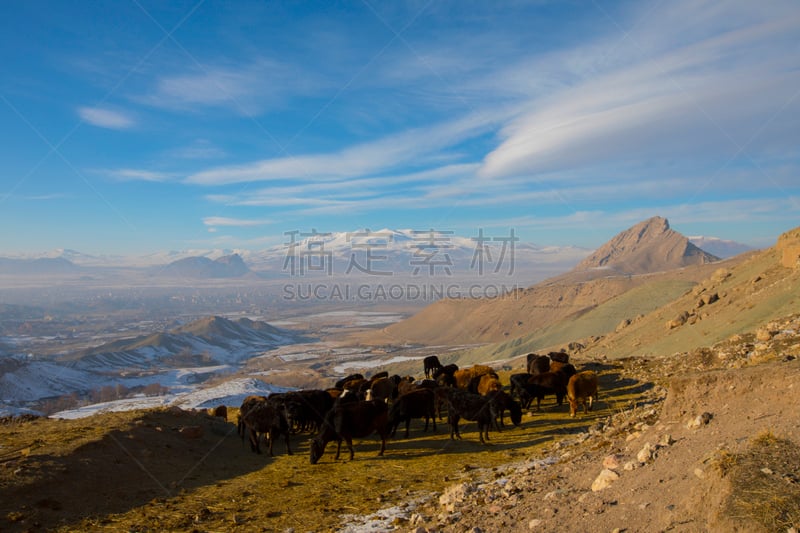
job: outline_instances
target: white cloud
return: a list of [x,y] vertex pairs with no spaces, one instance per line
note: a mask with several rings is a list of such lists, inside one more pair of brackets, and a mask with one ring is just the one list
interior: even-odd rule
[[187,146],[176,148],[166,151],[165,155],[171,158],[199,160],[206,159],[216,159],[225,157],[227,154],[225,150],[216,146],[208,140],[203,139],[199,139]]
[[173,179],[176,175],[169,173],[140,169],[124,168],[104,171],[101,171],[120,181],[136,181],[163,182]]
[[284,105],[289,99],[326,89],[327,85],[320,77],[303,69],[299,65],[288,64],[268,59],[260,58],[247,63],[232,65],[197,65],[192,69],[180,73],[163,75],[156,80],[153,88],[147,95],[137,98],[144,103],[157,107],[183,111],[192,111],[199,108],[220,107],[231,109],[242,115],[252,115]]
[[242,219],[223,217],[214,216],[210,217],[205,217],[203,220],[204,225],[211,227],[250,227],[266,225],[271,223],[271,220],[261,219]]
[[80,107],[77,111],[81,119],[85,122],[98,127],[118,130],[131,128],[135,125],[135,121],[128,115],[122,112],[100,107]]
[[[797,92],[800,80],[793,55],[786,53],[785,46],[797,46],[796,28],[800,22],[800,13],[795,12],[770,19],[758,14],[757,5],[749,10],[736,6],[737,18],[717,8],[698,22],[692,14],[700,10],[694,4],[680,3],[680,19],[670,10],[664,18],[659,11],[651,14],[649,19],[624,38],[629,50],[609,59],[607,46],[595,46],[597,68],[574,72],[578,79],[528,103],[532,110],[505,126],[501,144],[486,156],[480,175],[495,178],[572,168],[607,161],[632,161],[658,157],[729,157],[777,142],[791,146],[793,140],[786,137],[800,105]],[[741,11],[753,12],[748,21]]]
[[301,179],[328,181],[344,178],[353,178],[383,173],[404,165],[420,165],[441,157],[443,152],[465,141],[487,132],[508,116],[507,111],[494,113],[475,113],[462,118],[425,128],[414,129],[388,136],[378,140],[354,145],[338,152],[279,157],[241,165],[212,168],[188,176],[185,181],[192,184],[215,186],[237,183],[291,179]]

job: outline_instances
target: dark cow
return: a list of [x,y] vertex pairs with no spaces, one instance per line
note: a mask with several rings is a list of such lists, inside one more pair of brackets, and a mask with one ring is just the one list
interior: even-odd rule
[[[551,361],[549,357],[544,355],[529,354],[528,363],[528,372],[532,374],[541,374],[550,371],[551,367]],[[531,355],[536,356],[531,359]]]
[[443,367],[434,373],[432,377],[441,386],[449,386],[456,387],[456,381],[454,375],[459,368],[456,364],[448,364]]
[[545,373],[532,375],[529,379],[526,388],[526,392],[537,399],[537,410],[540,410],[541,401],[546,395],[555,394],[557,402],[559,406],[563,404],[563,400],[566,395],[566,388],[569,378],[565,372],[559,371],[551,371]]
[[396,398],[398,394],[398,382],[400,382],[399,376],[388,377],[380,378],[372,382],[367,399],[374,400],[381,400],[387,402]]
[[488,398],[456,388],[439,388],[445,398],[448,406],[448,422],[451,428],[450,436],[451,440],[461,439],[458,424],[461,418],[477,422],[480,442],[485,445],[488,438],[489,428],[496,423],[497,413],[493,402]]
[[521,393],[524,387],[528,382],[532,374],[526,372],[524,373],[520,373],[512,374],[509,379],[510,381],[510,385],[509,392],[512,397],[516,396],[518,399],[522,400]]
[[500,430],[500,427],[504,426],[504,410],[508,410],[511,421],[514,426],[519,426],[522,419],[522,408],[519,402],[515,401],[509,394],[501,390],[500,391],[492,392],[487,395],[492,402],[496,411],[499,416],[499,425],[495,424],[496,429]]
[[435,408],[435,394],[433,390],[421,388],[399,396],[392,405],[389,411],[389,432],[392,437],[395,435],[397,428],[401,422],[405,422],[405,437],[408,438],[409,432],[410,422],[412,418],[425,418],[425,426],[424,431],[428,430],[429,419],[433,421],[433,431],[436,431]]
[[555,362],[565,363],[563,364],[569,363],[569,356],[566,352],[560,351],[562,352],[549,352],[548,355],[551,360]]
[[311,442],[310,451],[310,464],[316,464],[324,453],[326,445],[332,440],[337,440],[337,450],[335,459],[339,459],[342,439],[346,441],[350,454],[350,460],[354,458],[352,439],[365,437],[377,431],[381,438],[381,447],[378,455],[383,456],[387,436],[388,422],[388,405],[384,402],[379,400],[339,403],[327,413],[321,429]]
[[355,373],[347,376],[339,380],[335,383],[334,388],[343,389],[346,382],[358,379],[364,379],[363,375],[359,373]]
[[257,403],[251,408],[246,413],[243,417],[243,422],[248,431],[251,448],[251,450],[259,454],[261,453],[259,442],[259,433],[267,434],[269,441],[268,454],[273,457],[273,446],[276,439],[282,434],[284,435],[288,455],[292,454],[289,437],[290,432],[289,425],[281,405],[277,401],[272,401],[268,398],[266,401]]
[[577,373],[575,366],[570,363],[566,363],[555,361],[550,364],[550,371],[554,372],[559,371],[563,372],[569,378]]
[[327,391],[310,389],[289,392],[271,396],[283,406],[288,420],[294,431],[315,431],[319,429],[326,413],[333,407],[334,399]]
[[241,437],[243,444],[246,434],[246,429],[243,418],[245,414],[257,404],[267,401],[267,396],[255,395],[249,395],[243,399],[237,419],[237,434]]
[[529,373],[519,373],[510,375],[510,394],[518,398],[522,408],[528,409],[533,399],[536,398],[540,401],[548,394],[553,393],[537,384],[530,384],[530,378],[534,375]]
[[423,360],[424,372],[426,378],[430,378],[438,371],[443,368],[443,366],[436,355],[426,356]]
[[227,406],[223,405],[219,405],[215,407],[208,410],[209,414],[214,417],[219,417],[226,421],[227,421],[228,414],[227,410]]
[[370,382],[373,383],[377,380],[382,378],[386,378],[390,377],[388,371],[381,371],[371,376],[369,379]]

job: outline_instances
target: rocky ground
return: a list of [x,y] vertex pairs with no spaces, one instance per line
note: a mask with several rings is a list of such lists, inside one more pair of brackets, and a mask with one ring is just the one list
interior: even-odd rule
[[796,531],[800,526],[800,377],[800,319],[796,316],[767,324],[751,335],[738,335],[717,345],[661,359],[625,361],[626,374],[653,385],[640,399],[574,437],[555,442],[539,457],[478,472],[440,492],[400,507],[395,513],[354,518],[343,529],[358,531],[396,529],[422,532],[443,531],[605,531],[610,532],[689,531]]

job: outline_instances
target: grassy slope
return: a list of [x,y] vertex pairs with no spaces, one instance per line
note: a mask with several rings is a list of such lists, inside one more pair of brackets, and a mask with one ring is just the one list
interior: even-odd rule
[[485,346],[465,353],[458,360],[463,364],[471,364],[477,362],[505,359],[558,346],[589,337],[602,335],[614,330],[625,317],[631,319],[650,312],[673,300],[692,288],[695,283],[685,280],[668,279],[655,281],[632,289],[579,315],[507,342]]
[[[593,358],[617,358],[633,356],[664,356],[718,342],[740,332],[750,331],[768,321],[800,311],[800,271],[781,267],[778,251],[770,249],[762,252],[748,254],[716,265],[713,270],[705,269],[707,277],[698,279],[691,274],[653,276],[653,281],[639,285],[622,294],[567,319],[501,343],[491,344],[459,353],[454,361],[463,366],[476,363],[507,360],[527,353],[562,348],[571,342],[582,342],[588,344],[583,356]],[[678,328],[668,329],[666,323],[683,312],[695,315],[688,323]],[[703,294],[718,293],[719,301],[699,309],[696,304]],[[615,331],[624,319],[633,320],[630,325]],[[728,276],[720,276],[716,272],[725,272]]]
[[[376,457],[379,443],[375,437],[355,440],[355,461],[350,463],[344,446],[342,460],[334,461],[335,443],[330,443],[319,465],[309,465],[308,433],[292,437],[293,456],[286,455],[282,440],[275,446],[276,458],[253,454],[240,441],[233,426],[203,414],[166,410],[103,414],[76,421],[43,420],[0,426],[0,440],[8,451],[0,456],[0,531],[24,531],[36,523],[46,530],[141,531],[230,531],[283,530],[289,527],[324,530],[340,525],[343,515],[370,513],[421,493],[439,490],[478,468],[489,468],[510,462],[542,457],[544,447],[558,437],[575,435],[639,396],[643,384],[621,377],[620,370],[609,365],[601,370],[602,399],[594,412],[571,420],[566,405],[556,406],[552,398],[543,403],[543,412],[524,417],[521,426],[513,429],[506,418],[507,430],[491,433],[491,444],[485,447],[478,442],[475,422],[461,422],[462,441],[450,441],[448,425],[441,421],[436,433],[422,433],[421,420],[413,423],[409,440],[399,436],[388,442],[385,457]],[[189,439],[178,434],[178,427],[200,426],[206,429],[202,438]]]
[[[791,270],[780,266],[777,252],[771,249],[752,256],[747,260],[727,271],[730,275],[724,279],[714,276],[705,281],[693,291],[648,314],[621,331],[610,334],[587,350],[584,355],[593,356],[622,357],[639,355],[652,356],[665,356],[697,347],[711,345],[737,333],[751,331],[760,325],[774,319],[800,311],[800,269]],[[685,311],[695,314],[697,318],[675,329],[667,329],[666,323]],[[697,309],[697,302],[703,294],[718,293],[719,301]]]

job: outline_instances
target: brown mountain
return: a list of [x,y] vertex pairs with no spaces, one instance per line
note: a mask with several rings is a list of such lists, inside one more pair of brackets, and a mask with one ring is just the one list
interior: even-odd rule
[[[647,281],[590,309],[507,340],[482,346],[457,355],[459,365],[493,361],[512,361],[512,365],[523,364],[516,357],[529,353],[565,349],[586,359],[614,359],[639,356],[664,357],[721,342],[733,335],[766,327],[762,334],[768,337],[780,329],[771,322],[800,312],[800,232],[799,228],[782,234],[774,247],[761,251],[753,251],[725,261],[648,276],[635,276],[631,278]],[[686,272],[705,273],[705,277],[692,280],[678,278],[673,274]]]
[[720,259],[702,250],[690,242],[688,238],[670,228],[668,220],[661,217],[652,217],[620,233],[598,249],[575,267],[574,271],[585,271],[593,269],[609,269],[621,274],[644,274],[710,263]]
[[381,335],[358,339],[363,342],[375,344],[393,343],[444,344],[455,345],[507,341],[588,312],[607,301],[641,285],[660,279],[665,282],[662,293],[643,303],[642,312],[647,312],[679,295],[696,283],[710,275],[717,267],[713,262],[718,259],[691,244],[686,237],[670,229],[666,219],[654,217],[618,234],[571,271],[523,290],[518,290],[503,297],[488,299],[445,299],[428,306],[410,318],[384,329]]

